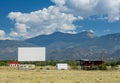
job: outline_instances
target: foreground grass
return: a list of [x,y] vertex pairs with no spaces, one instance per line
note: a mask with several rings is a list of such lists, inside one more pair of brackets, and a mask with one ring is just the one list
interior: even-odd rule
[[22,70],[12,69],[4,67],[0,67],[0,83],[120,83],[120,71],[114,71],[116,70],[112,71],[90,71],[74,70],[38,70],[40,69],[34,70]]

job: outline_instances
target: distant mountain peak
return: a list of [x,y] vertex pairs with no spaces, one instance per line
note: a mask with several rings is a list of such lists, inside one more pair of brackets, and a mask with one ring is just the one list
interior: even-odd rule
[[36,37],[34,37],[24,41],[8,40],[0,40],[0,58],[1,60],[6,59],[17,59],[17,48],[20,47],[37,47],[35,46],[45,47],[47,48],[46,53],[46,59],[49,60],[76,60],[84,58],[91,59],[97,59],[101,58],[101,54],[100,51],[105,50],[104,59],[107,60],[111,60],[111,57],[114,60],[120,60],[120,33],[109,34],[107,35],[102,36],[95,38],[93,38],[97,36],[92,32],[90,31],[84,31],[76,34],[64,33],[60,32],[56,32],[52,34],[48,35],[40,35]]
[[56,35],[67,34],[65,33],[59,32],[55,32],[50,35]]
[[88,38],[93,38],[97,37],[94,33],[94,32],[90,30],[88,31],[84,31],[74,34],[69,33],[57,32],[50,34],[53,35],[79,35],[81,38],[82,36]]
[[79,35],[87,38],[88,37],[89,38],[93,38],[98,37],[93,33],[95,32],[89,31],[83,31],[79,33]]

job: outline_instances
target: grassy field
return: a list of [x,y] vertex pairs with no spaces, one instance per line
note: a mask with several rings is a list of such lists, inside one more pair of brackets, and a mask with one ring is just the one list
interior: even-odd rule
[[39,70],[39,68],[38,68],[35,70],[23,70],[11,69],[8,67],[0,67],[0,83],[120,83],[120,71],[116,70],[112,71],[91,71],[75,70],[46,70],[42,69],[44,70]]

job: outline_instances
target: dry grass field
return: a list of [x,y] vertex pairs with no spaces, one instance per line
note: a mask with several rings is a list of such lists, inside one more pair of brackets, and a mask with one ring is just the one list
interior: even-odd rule
[[112,71],[91,71],[75,70],[44,70],[46,69],[41,70],[38,68],[35,70],[23,70],[11,69],[8,67],[0,67],[0,83],[120,83],[120,71],[116,70]]

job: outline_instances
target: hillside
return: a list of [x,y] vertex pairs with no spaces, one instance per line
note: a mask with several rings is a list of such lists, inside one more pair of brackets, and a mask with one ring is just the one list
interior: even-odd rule
[[0,40],[0,60],[8,59],[9,60],[13,59],[17,60],[17,54],[18,56],[17,51],[18,47],[28,47],[31,46],[29,47],[34,46],[38,46],[27,42],[22,41],[10,40]]
[[36,44],[40,46],[44,46],[47,47],[47,59],[56,60],[64,60],[62,59],[69,60],[73,60],[73,59],[75,60],[83,58],[96,59],[101,59],[101,55],[102,51],[105,51],[104,56],[105,59],[108,60],[109,60],[112,56],[114,60],[118,60],[117,56],[118,58],[120,55],[120,54],[115,55],[115,53],[113,56],[113,54],[115,51],[120,49],[120,33],[118,33],[110,34],[98,37],[93,33],[86,31],[84,32],[83,32],[76,34],[70,34],[57,32],[50,35],[38,36],[37,37],[26,40],[26,42],[28,42]]
[[85,41],[89,40],[96,37],[96,35],[95,34],[88,31],[84,31],[86,32],[82,32],[77,34],[70,34],[66,33],[56,32],[52,34],[48,35],[42,35],[32,38],[26,40],[24,41],[28,42],[41,46],[45,46],[50,47],[50,45],[56,45],[57,44],[61,46],[61,44],[67,44],[71,43],[72,45],[72,42],[75,46],[75,43],[81,43]]
[[28,39],[24,41],[6,40],[0,40],[0,59],[17,59],[17,48],[20,47],[24,47],[43,46],[47,48],[46,55],[47,53],[46,58],[48,60],[79,60],[84,58],[93,59],[101,59],[102,51],[104,51],[104,59],[107,60],[111,60],[112,57],[112,60],[119,60],[120,54],[119,52],[120,48],[120,33],[118,33],[110,34],[98,37],[93,33],[87,31],[76,34],[72,34],[57,32],[54,33],[49,35],[42,35],[32,38]]

